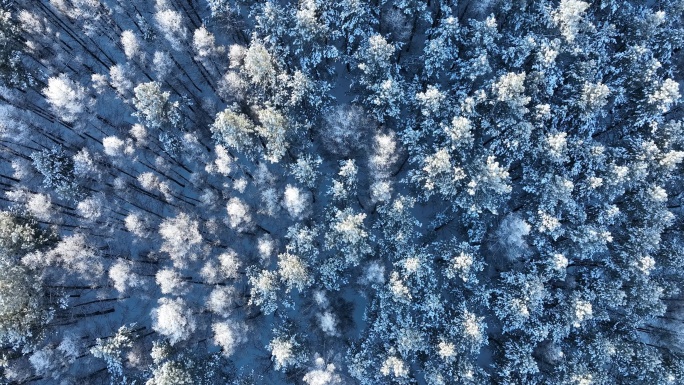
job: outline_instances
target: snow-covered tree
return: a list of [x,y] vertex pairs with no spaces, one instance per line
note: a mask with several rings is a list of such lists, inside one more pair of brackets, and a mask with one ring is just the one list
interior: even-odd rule
[[155,15],[155,20],[160,31],[175,50],[181,50],[184,43],[187,38],[188,33],[182,14],[170,9],[158,11]]
[[107,368],[111,375],[116,378],[123,378],[123,349],[132,347],[133,339],[133,329],[134,325],[128,326],[124,325],[118,329],[115,335],[106,339],[97,338],[96,344],[90,351],[93,356],[104,359],[107,365]]
[[275,163],[279,162],[286,152],[289,146],[287,141],[288,131],[290,131],[289,123],[284,115],[274,108],[268,107],[263,109],[258,109],[257,114],[260,124],[256,129],[260,136],[264,138],[265,142],[265,151],[264,158],[270,162]]
[[582,25],[582,19],[586,10],[590,7],[590,4],[579,0],[561,0],[561,1],[557,9],[553,12],[552,17],[553,22],[558,26],[564,38],[569,42],[573,42]]
[[129,59],[133,59],[139,55],[141,47],[140,48],[140,43],[136,34],[131,30],[124,30],[121,35],[121,43],[123,47],[125,55]]
[[210,32],[203,26],[197,29],[196,29],[193,35],[193,44],[198,56],[202,58],[208,57],[216,53],[218,48],[215,45],[215,39],[214,35]]
[[66,122],[73,123],[87,111],[89,101],[87,97],[85,88],[69,78],[67,74],[61,74],[56,77],[52,77],[48,79],[47,87],[43,89],[43,93],[55,113]]
[[22,44],[22,40],[20,36],[22,28],[29,29],[30,24],[24,24],[27,20],[27,18],[16,17],[16,13],[13,14],[10,2],[4,1],[2,5],[4,10],[0,13],[0,63],[0,78],[5,86],[25,87],[33,82],[31,74],[22,64],[23,49]]
[[241,199],[234,197],[228,201],[226,208],[228,217],[227,222],[229,226],[237,231],[247,231],[252,228],[253,222],[249,206]]
[[363,108],[356,105],[344,105],[336,107],[325,116],[325,120],[326,124],[321,134],[321,138],[327,150],[337,155],[344,156],[348,156],[354,151],[364,147],[363,136],[372,128],[372,122],[368,117]]
[[109,270],[109,277],[113,282],[114,288],[122,294],[127,292],[129,288],[133,288],[142,286],[142,282],[137,274],[133,270],[133,268],[129,262],[124,260],[118,260]]
[[180,124],[181,118],[178,101],[172,102],[170,99],[171,94],[167,91],[162,91],[160,82],[149,82],[137,85],[133,90],[135,95],[133,101],[135,107],[137,111],[136,115],[144,121],[147,126],[154,128],[160,128],[168,124],[175,126]]
[[73,160],[62,150],[58,148],[54,148],[32,153],[31,156],[34,166],[44,177],[43,182],[46,187],[53,188],[61,197],[75,200],[80,197],[80,190],[75,178],[75,165]]
[[345,263],[351,266],[357,265],[362,257],[371,252],[369,241],[369,235],[364,227],[365,213],[355,213],[352,209],[348,208],[347,209],[334,211],[329,233],[326,234],[326,248],[339,250],[344,257]]
[[12,261],[4,252],[0,257],[0,341],[16,349],[40,339],[43,327],[50,322],[54,315],[54,311],[40,282],[34,274],[22,266]]
[[336,367],[334,364],[330,363],[326,365],[324,359],[319,356],[314,360],[314,367],[304,375],[303,380],[307,385],[339,385],[343,383],[340,375],[336,373]]
[[310,200],[308,195],[300,189],[291,185],[287,185],[284,192],[283,201],[284,206],[292,217],[297,220],[300,220],[307,216],[307,213],[310,207]]
[[247,332],[246,327],[238,322],[225,321],[215,323],[211,326],[214,333],[214,342],[221,347],[223,355],[227,357],[231,356],[233,354],[240,344],[244,343],[247,339],[246,332]]
[[311,284],[311,277],[306,264],[302,259],[295,255],[288,253],[285,253],[278,255],[278,272],[281,278],[281,281],[285,284],[287,292],[295,288],[301,292],[308,286]]
[[152,377],[146,383],[146,385],[190,385],[195,383],[195,381],[185,366],[178,362],[172,361],[168,361],[155,368],[152,372]]
[[20,216],[8,211],[0,211],[0,249],[4,255],[11,256],[17,256],[34,251],[54,241],[54,235],[48,230],[41,228],[35,218]]
[[263,87],[269,87],[273,86],[276,80],[277,73],[277,69],[275,65],[274,60],[269,52],[263,44],[257,40],[253,40],[249,47],[246,51],[244,57],[244,65],[243,69],[253,84]]
[[265,314],[270,314],[274,312],[278,306],[277,299],[277,292],[279,289],[277,273],[267,270],[258,271],[252,272],[249,277],[249,282],[251,286],[250,304],[260,306],[262,310]]
[[299,365],[304,360],[300,351],[301,348],[294,335],[289,338],[285,336],[279,336],[272,340],[267,347],[271,353],[271,357],[274,363],[274,368],[277,370],[284,370],[291,366]]
[[217,114],[216,119],[211,128],[214,135],[215,140],[222,145],[243,152],[248,153],[252,151],[255,144],[256,127],[248,117],[243,114],[227,109]]
[[181,341],[187,340],[197,328],[197,324],[195,318],[190,309],[182,298],[171,299],[171,298],[164,297],[159,299],[158,306],[152,310],[151,314],[153,322],[153,329],[168,339],[169,343],[173,345]]
[[312,190],[317,184],[317,179],[320,174],[319,168],[323,160],[319,157],[314,158],[308,154],[306,154],[298,158],[296,162],[290,165],[290,172],[295,178],[299,182]]
[[199,222],[191,219],[186,213],[181,213],[173,218],[167,218],[159,227],[159,233],[163,240],[161,251],[169,254],[176,265],[180,267],[184,266],[188,260],[193,260],[198,258],[198,253],[202,243],[202,237],[199,231]]
[[160,288],[162,294],[172,294],[177,295],[181,294],[185,285],[185,281],[178,271],[173,269],[162,269],[157,272],[155,277],[157,284]]
[[234,306],[233,302],[234,302],[237,294],[233,287],[225,286],[216,286],[210,294],[207,300],[207,306],[212,312],[224,317],[228,316],[232,311]]

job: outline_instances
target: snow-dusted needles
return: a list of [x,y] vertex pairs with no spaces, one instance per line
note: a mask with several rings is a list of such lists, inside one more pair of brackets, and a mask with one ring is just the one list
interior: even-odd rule
[[492,0],[369,1],[349,0],[153,0],[0,0],[0,384],[242,385],[671,384],[684,384],[684,275],[683,210],[684,111],[681,98],[684,63],[684,1]]

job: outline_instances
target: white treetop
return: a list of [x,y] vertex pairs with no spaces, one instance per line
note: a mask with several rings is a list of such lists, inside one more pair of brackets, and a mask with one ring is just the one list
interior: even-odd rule
[[49,104],[50,104],[56,114],[62,119],[67,122],[73,122],[86,110],[86,99],[85,88],[73,81],[65,73],[58,76],[49,78],[47,86],[43,91]]
[[171,345],[190,338],[197,326],[196,321],[190,308],[188,308],[186,302],[181,298],[172,299],[164,297],[158,301],[159,306],[152,310],[151,316],[153,321],[152,328],[157,332],[166,337]]

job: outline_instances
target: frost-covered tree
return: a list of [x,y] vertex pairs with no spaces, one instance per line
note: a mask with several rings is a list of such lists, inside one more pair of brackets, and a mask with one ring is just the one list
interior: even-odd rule
[[195,30],[193,37],[193,44],[198,56],[201,58],[209,57],[217,53],[218,47],[215,46],[215,39],[214,35],[210,32],[203,26]]
[[212,312],[224,317],[228,316],[233,309],[236,296],[235,289],[231,287],[221,286],[217,286],[211,292],[207,300],[207,306]]
[[300,220],[307,216],[307,213],[310,207],[310,200],[308,195],[300,189],[291,185],[287,185],[284,192],[283,200],[283,204],[290,215],[296,220]]
[[175,50],[181,50],[184,43],[187,38],[188,32],[185,26],[184,19],[180,13],[170,9],[158,11],[155,15],[155,20],[160,31]]
[[367,78],[364,82],[371,83],[373,79],[383,79],[388,73],[391,66],[388,65],[392,56],[397,49],[381,35],[377,34],[369,37],[358,58],[359,62],[358,66]]
[[511,72],[501,76],[492,86],[492,90],[498,102],[503,102],[509,104],[512,108],[525,113],[527,111],[525,107],[530,101],[530,97],[525,96],[525,88],[524,84],[526,77],[526,73],[515,73]]
[[173,269],[162,269],[157,272],[155,277],[157,284],[160,288],[162,294],[172,294],[177,295],[181,294],[183,290],[185,285],[185,281],[178,271]]
[[274,108],[268,107],[257,111],[257,116],[259,120],[260,124],[256,129],[259,134],[265,141],[265,151],[264,158],[272,163],[276,163],[280,161],[285,154],[289,146],[287,140],[290,129],[289,124],[286,117]]
[[367,131],[372,128],[372,122],[365,113],[364,109],[356,105],[345,105],[336,107],[325,116],[325,120],[326,124],[321,134],[321,138],[326,149],[334,154],[342,156],[348,156],[354,151],[364,147],[363,138]]
[[295,288],[301,292],[308,286],[311,284],[311,278],[308,267],[302,259],[295,255],[288,253],[285,253],[278,255],[278,272],[282,282],[285,284],[287,292]]
[[134,332],[133,328],[135,325],[123,326],[119,328],[114,336],[106,339],[102,339],[98,338],[94,347],[90,349],[91,354],[97,358],[102,358],[107,363],[107,369],[114,378],[125,378],[123,374],[123,349],[132,347]]
[[44,327],[53,319],[54,311],[43,287],[35,274],[13,261],[3,251],[0,257],[0,341],[16,349],[40,339]]
[[299,182],[311,189],[315,188],[317,184],[317,180],[320,174],[319,168],[322,162],[321,157],[313,157],[308,154],[298,157],[296,162],[290,165],[290,172],[295,178]]
[[202,237],[199,232],[198,221],[191,219],[186,213],[180,213],[177,217],[166,219],[159,227],[159,233],[164,241],[162,245],[161,251],[169,254],[177,266],[184,266],[188,260],[193,260],[198,258],[199,254],[199,249],[202,243]]
[[126,57],[130,59],[134,59],[140,52],[141,46],[140,48],[140,43],[136,34],[131,30],[124,30],[121,35],[121,43],[123,47]]
[[453,69],[453,61],[457,58],[458,52],[458,44],[460,40],[459,32],[458,19],[450,15],[438,21],[437,27],[433,29],[429,39],[426,43],[423,55],[425,59],[425,70],[428,75],[437,74]]
[[79,275],[86,281],[95,282],[99,281],[105,275],[104,264],[98,252],[90,245],[86,236],[82,233],[75,233],[75,234],[63,237],[53,248],[42,254],[27,255],[24,259],[24,263],[33,266],[59,266],[65,268],[69,272]]
[[364,103],[372,109],[377,120],[383,122],[386,116],[397,117],[399,113],[400,104],[403,100],[403,86],[401,80],[395,75],[396,65],[392,63],[392,57],[397,49],[380,34],[370,36],[362,48],[357,51],[356,55],[357,65],[361,73],[358,82],[368,90],[369,95],[364,98]]
[[129,288],[135,288],[143,285],[139,276],[133,270],[133,268],[129,262],[124,260],[118,260],[109,270],[109,277],[113,282],[114,288],[122,294],[127,292]]
[[184,300],[180,298],[173,299],[164,297],[158,301],[158,306],[152,310],[153,329],[168,339],[169,343],[173,345],[181,341],[187,340],[197,328],[197,324],[194,316]]
[[48,188],[54,188],[57,193],[63,198],[77,200],[80,196],[80,189],[75,179],[75,166],[74,162],[62,149],[56,148],[46,149],[39,152],[34,152],[31,156],[35,168],[44,176],[43,183]]
[[216,283],[221,282],[227,279],[235,279],[239,277],[240,269],[242,265],[238,256],[233,250],[229,250],[221,254],[214,260],[208,261],[200,271],[203,277],[210,283]]
[[98,197],[89,197],[78,203],[77,208],[80,215],[86,219],[91,220],[95,220],[102,216],[104,209],[102,200]]
[[338,385],[343,383],[340,375],[336,373],[336,367],[334,364],[330,363],[326,365],[324,359],[319,356],[314,361],[314,367],[304,375],[303,380],[307,385]]
[[262,43],[257,40],[253,40],[249,47],[246,51],[244,57],[244,63],[243,70],[253,84],[267,88],[273,86],[276,80],[277,72],[273,57]]
[[681,99],[684,8],[681,1],[415,1],[304,0],[293,2],[227,0],[130,2],[82,0],[0,1],[0,207],[0,357],[0,383],[273,384],[299,382],[305,384],[676,384],[684,382],[681,333],[684,250],[681,231],[684,142]]
[[52,77],[48,79],[47,87],[43,89],[43,93],[56,115],[65,121],[70,123],[74,122],[85,113],[88,106],[88,100],[85,88],[69,78],[67,74],[61,74],[56,77]]
[[12,212],[4,211],[0,211],[0,248],[3,254],[9,256],[18,256],[41,248],[53,242],[55,237],[49,230],[41,228],[35,218],[18,215]]
[[227,357],[233,354],[240,344],[244,343],[247,339],[246,334],[247,331],[245,326],[237,322],[224,321],[215,323],[211,326],[214,333],[214,342],[221,347],[223,355]]
[[291,366],[296,366],[301,364],[304,359],[302,356],[301,347],[300,343],[296,340],[296,336],[287,337],[283,335],[275,338],[271,341],[267,347],[271,353],[271,357],[274,363],[274,368],[277,370],[284,370]]
[[348,268],[358,266],[362,259],[372,252],[370,238],[371,238],[364,225],[364,221],[366,217],[366,213],[356,213],[350,208],[343,210],[336,209],[331,213],[329,227],[325,237],[324,243],[325,249],[335,253],[323,263],[320,270],[326,288],[338,290],[340,283],[346,282],[347,278],[339,275],[341,272]]
[[249,231],[253,225],[252,217],[250,213],[250,207],[242,200],[233,196],[228,202],[226,208],[228,217],[227,222],[229,226],[237,231]]
[[585,12],[590,6],[590,4],[579,0],[562,0],[553,14],[553,21],[559,28],[564,38],[569,42],[573,42],[582,25],[582,18]]
[[260,306],[262,310],[265,314],[270,314],[274,312],[278,305],[277,299],[278,301],[277,293],[279,289],[278,281],[278,277],[276,273],[268,270],[250,272],[249,277],[249,281],[251,288],[249,304]]
[[465,172],[462,167],[452,165],[452,157],[446,149],[441,149],[427,156],[423,159],[422,175],[417,178],[421,181],[425,190],[424,194],[427,198],[436,190],[441,194],[447,196],[456,194],[457,188],[463,184],[462,180],[466,177]]
[[215,140],[222,145],[246,153],[252,152],[255,145],[255,140],[256,128],[254,124],[248,117],[243,114],[227,109],[217,114],[216,119],[211,128],[214,135]]
[[5,86],[9,86],[24,87],[32,83],[33,80],[27,68],[22,65],[22,61],[23,51],[20,25],[15,14],[13,15],[11,8],[11,2],[6,0],[2,2],[2,13],[0,13],[0,63],[0,78]]
[[358,174],[358,168],[353,158],[339,162],[340,167],[338,173],[339,179],[333,180],[333,183],[328,193],[336,200],[345,200],[350,199],[357,186]]
[[364,226],[365,213],[356,213],[352,210],[348,208],[347,209],[334,211],[329,233],[326,236],[326,247],[338,249],[342,253],[347,264],[352,265],[356,265],[363,256],[371,252],[369,241],[369,235]]
[[187,385],[194,384],[195,382],[187,367],[181,363],[173,361],[167,361],[155,368],[152,373],[152,377],[146,383],[146,385]]
[[505,217],[496,230],[493,237],[493,248],[498,252],[503,254],[504,258],[514,260],[518,258],[526,252],[528,247],[525,237],[531,233],[531,225],[515,214],[510,214]]
[[173,102],[170,100],[171,94],[167,91],[162,91],[160,82],[150,82],[137,85],[134,89],[134,95],[133,103],[137,111],[135,115],[144,120],[145,124],[152,128],[161,128],[166,125],[177,126],[181,124],[181,117],[179,109],[179,104],[177,101]]

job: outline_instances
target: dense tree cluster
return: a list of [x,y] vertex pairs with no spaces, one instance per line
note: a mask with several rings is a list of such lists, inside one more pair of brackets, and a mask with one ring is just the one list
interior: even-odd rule
[[684,1],[490,0],[486,1],[222,0],[0,0],[0,382],[54,384],[398,384],[679,384],[684,382],[684,172],[684,121],[680,88],[684,63]]

